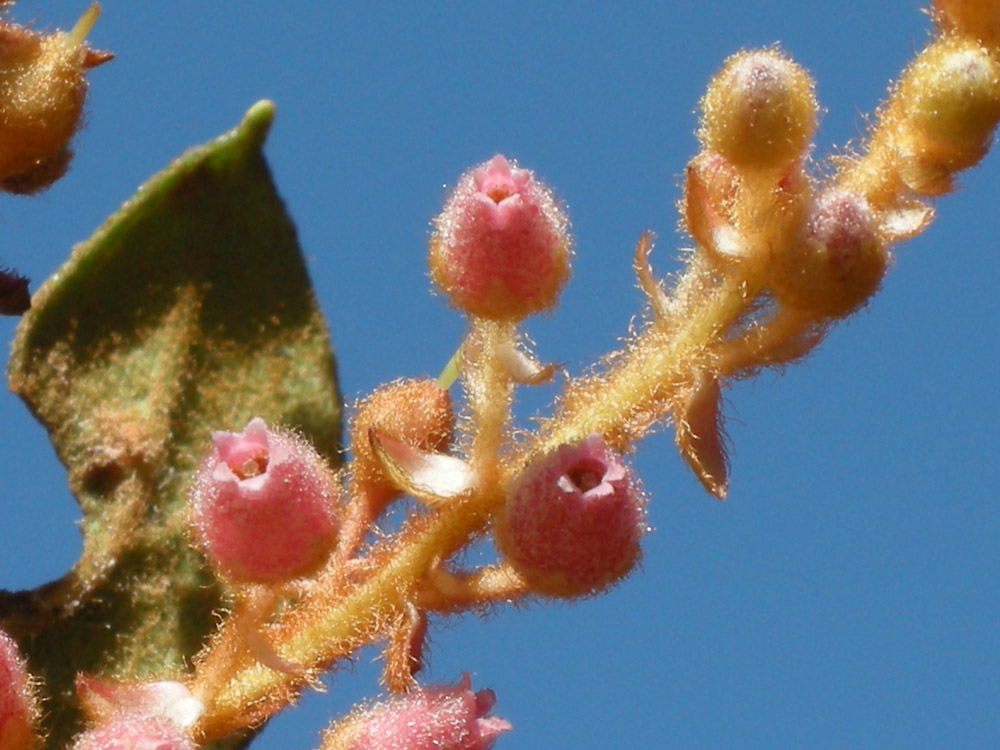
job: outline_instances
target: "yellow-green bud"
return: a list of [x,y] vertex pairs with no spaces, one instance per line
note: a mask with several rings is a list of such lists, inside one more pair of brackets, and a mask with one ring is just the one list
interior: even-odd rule
[[774,49],[739,52],[730,57],[719,72],[713,77],[701,102],[702,120],[698,136],[706,148],[720,153],[739,169],[764,170],[783,168],[801,156],[807,148],[815,126],[817,108],[811,78],[798,64]]
[[898,92],[902,115],[900,136],[905,157],[919,158],[954,171],[974,165],[985,153],[1000,115],[1000,62],[977,42],[966,38],[946,37],[927,47],[903,75]]

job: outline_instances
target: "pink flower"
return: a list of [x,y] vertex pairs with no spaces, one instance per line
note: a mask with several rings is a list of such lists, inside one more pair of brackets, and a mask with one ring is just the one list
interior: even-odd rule
[[489,161],[464,173],[435,223],[430,243],[429,263],[432,278],[449,296],[453,304],[471,314],[492,319],[518,319],[552,306],[569,274],[570,241],[568,235],[568,220],[557,204],[550,190],[535,179],[531,171],[514,167],[499,153]]
[[241,433],[215,432],[212,436],[214,447],[199,469],[192,490],[192,524],[206,555],[225,577],[238,582],[276,583],[312,574],[323,564],[333,549],[339,526],[337,485],[325,462],[306,441],[294,434],[270,430],[261,418],[254,418]]
[[76,688],[81,707],[91,719],[100,720],[115,716],[149,716],[169,719],[181,727],[191,727],[204,712],[204,706],[183,683],[174,681],[120,682],[79,674],[76,679]]
[[38,707],[34,689],[24,660],[15,641],[6,633],[0,630],[0,750],[25,750],[40,744],[36,728],[38,716]]
[[466,673],[458,685],[418,689],[406,694],[357,712],[328,730],[321,745],[321,750],[490,750],[498,736],[512,727],[506,720],[486,715],[496,701],[492,690],[471,691],[471,680]]
[[178,725],[166,718],[150,716],[137,716],[127,715],[115,717],[81,734],[73,746],[73,750],[195,750],[196,746],[192,740]]
[[79,674],[76,681],[77,692],[83,712],[96,724],[77,737],[73,750],[195,750],[195,744],[187,732],[204,711],[204,706],[181,682],[161,681],[131,683],[108,681]]
[[504,511],[497,525],[497,537],[501,552],[536,592],[563,597],[581,596],[600,590],[628,573],[638,558],[640,540],[645,528],[642,496],[635,481],[619,455],[594,433],[577,445],[564,445],[527,468],[508,496]]

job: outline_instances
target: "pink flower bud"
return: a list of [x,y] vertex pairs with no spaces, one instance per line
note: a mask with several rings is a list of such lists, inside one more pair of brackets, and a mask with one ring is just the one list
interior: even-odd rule
[[38,707],[34,689],[25,662],[14,640],[4,632],[0,630],[0,750],[26,750],[40,744],[36,727],[38,716]]
[[798,242],[775,256],[772,281],[773,291],[780,302],[797,309],[831,317],[841,317],[849,314],[865,303],[877,290],[887,267],[888,255],[872,210],[864,196],[850,191],[833,188],[820,195],[806,217]]
[[72,750],[195,750],[196,746],[190,737],[178,725],[166,718],[140,715],[124,715],[115,717],[79,735]]
[[498,736],[512,727],[506,720],[486,715],[496,702],[492,689],[472,692],[470,679],[466,673],[458,685],[419,689],[385,702],[357,712],[335,725],[325,734],[320,750],[489,750]]
[[336,481],[322,458],[304,439],[291,433],[270,430],[261,418],[254,418],[241,433],[215,432],[212,436],[214,447],[199,468],[192,490],[192,525],[207,556],[225,577],[237,582],[277,583],[312,574],[324,563],[335,545],[339,525]]
[[451,299],[453,304],[471,314],[490,319],[518,319],[552,306],[569,275],[570,242],[568,235],[568,220],[547,187],[535,180],[531,171],[514,167],[499,153],[489,161],[464,173],[435,223],[430,243],[429,262],[432,278]]
[[81,709],[93,722],[103,722],[111,718],[134,717],[152,717],[168,719],[182,728],[191,727],[204,712],[205,707],[184,684],[176,681],[120,682],[79,674],[76,679],[76,689]]
[[564,445],[527,468],[509,494],[504,511],[498,522],[497,537],[501,551],[536,592],[569,598],[592,593],[618,580],[629,572],[638,558],[640,538],[645,528],[642,496],[636,482],[618,454],[595,433],[577,445]]
[[76,680],[77,694],[83,711],[94,724],[90,729],[78,736],[72,750],[194,750],[195,745],[187,732],[204,712],[204,706],[182,683],[173,681],[159,681],[130,683],[109,681],[80,674]]

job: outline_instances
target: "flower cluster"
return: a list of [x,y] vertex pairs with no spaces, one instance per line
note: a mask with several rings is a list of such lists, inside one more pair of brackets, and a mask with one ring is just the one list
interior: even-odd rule
[[[112,680],[103,675],[77,675],[75,706],[86,719],[72,746],[76,750],[186,750],[258,727],[338,662],[375,643],[383,646],[385,700],[358,708],[326,730],[320,750],[487,750],[511,724],[490,714],[496,699],[491,689],[473,692],[468,674],[455,685],[427,687],[418,682],[432,618],[550,599],[577,601],[607,591],[636,569],[646,532],[646,497],[627,456],[650,431],[669,425],[682,456],[710,495],[723,500],[730,486],[722,397],[731,381],[802,357],[818,344],[832,325],[862,308],[879,288],[892,262],[892,245],[921,231],[933,216],[928,200],[953,188],[956,173],[983,158],[1000,115],[1000,5],[976,0],[937,0],[932,10],[937,32],[893,87],[860,152],[817,170],[810,163],[818,106],[809,74],[777,47],[735,53],[710,81],[700,105],[699,151],[687,164],[679,210],[693,248],[671,286],[651,268],[652,235],[640,234],[633,266],[645,299],[644,316],[621,347],[574,377],[535,354],[524,327],[529,316],[553,310],[569,277],[573,246],[566,209],[534,172],[499,154],[461,175],[431,229],[427,259],[431,278],[448,303],[466,316],[467,329],[441,376],[398,379],[355,401],[342,455],[324,455],[295,427],[266,414],[204,434],[204,456],[185,467],[185,532],[198,573],[221,590],[218,627],[180,674]],[[83,45],[96,5],[71,33],[45,36],[0,22],[0,190],[39,191],[65,171],[86,88],[84,72],[109,58]],[[0,750],[31,750],[43,742],[37,686],[14,639],[0,631]],[[512,409],[518,389],[555,383],[555,404],[530,432],[517,426]],[[0,282],[0,312],[23,312],[28,306],[26,280],[5,271]],[[469,546],[488,537],[496,554],[484,564],[469,562]],[[128,458],[143,469],[147,454],[140,445]]]
[[[472,694],[467,677],[455,688],[421,688],[417,684],[430,617],[531,598],[581,599],[611,588],[636,566],[645,529],[645,497],[625,456],[652,428],[672,422],[680,452],[710,494],[723,499],[730,485],[721,400],[728,381],[800,358],[819,342],[832,323],[860,309],[878,289],[891,262],[890,245],[922,230],[932,215],[925,198],[951,187],[953,173],[980,158],[1000,114],[1000,73],[995,52],[982,38],[982,20],[967,5],[942,3],[934,10],[942,32],[903,74],[861,154],[841,160],[821,180],[809,162],[818,108],[809,74],[777,48],[739,52],[713,77],[701,102],[700,151],[688,164],[680,212],[695,249],[669,291],[650,267],[651,235],[641,234],[633,265],[648,302],[647,321],[597,367],[563,382],[553,410],[530,434],[514,428],[511,411],[516,389],[553,381],[560,369],[537,358],[521,328],[528,315],[553,309],[568,278],[572,247],[565,210],[536,175],[500,154],[462,174],[432,227],[428,260],[431,278],[450,304],[467,315],[468,331],[442,376],[394,381],[358,401],[349,424],[347,461],[337,475],[291,435],[255,419],[240,433],[218,433],[192,487],[192,523],[209,562],[232,587],[233,612],[201,656],[189,684],[207,709],[192,731],[205,740],[257,723],[287,703],[324,667],[372,641],[385,642],[383,683],[398,697],[355,712],[329,728],[324,749],[486,748],[509,724],[484,715],[495,699],[490,691]],[[460,552],[485,533],[495,539],[496,561],[469,568]],[[399,530],[382,527],[387,510],[407,497],[414,499]],[[448,389],[460,380],[463,404],[457,411]]]

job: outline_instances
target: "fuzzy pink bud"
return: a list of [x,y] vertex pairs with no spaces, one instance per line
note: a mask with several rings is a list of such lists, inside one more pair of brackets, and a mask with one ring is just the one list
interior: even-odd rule
[[470,679],[466,673],[458,685],[418,689],[388,701],[357,712],[335,725],[325,734],[320,750],[490,750],[498,736],[512,727],[508,722],[500,718],[486,715],[496,702],[493,690],[472,691]]
[[76,689],[81,708],[90,719],[96,722],[104,721],[111,717],[144,716],[166,718],[183,727],[192,726],[204,712],[204,706],[183,683],[173,681],[122,682],[107,680],[81,674],[76,677]]
[[72,750],[194,750],[195,746],[187,731],[203,713],[204,706],[182,683],[174,681],[156,681],[132,683],[109,681],[79,674],[76,681],[77,694],[83,711],[95,724],[77,738]]
[[568,235],[568,220],[547,187],[535,179],[532,171],[517,168],[499,154],[489,161],[464,173],[435,223],[430,243],[429,262],[432,278],[450,298],[453,304],[471,314],[490,319],[517,319],[552,307],[569,275],[570,241]]
[[799,240],[775,258],[772,281],[773,290],[779,301],[791,307],[829,317],[841,317],[849,314],[865,303],[877,290],[887,267],[888,255],[873,212],[864,196],[847,190],[831,189],[821,194],[805,218]]
[[630,470],[624,464],[620,455],[607,445],[599,435],[593,434],[577,445],[564,445],[529,466],[510,492],[497,528],[497,538],[501,551],[536,592],[568,598],[592,593],[618,580],[629,572],[638,558],[640,540],[645,528],[642,496]]
[[0,750],[26,750],[40,744],[36,728],[38,713],[37,699],[25,662],[14,640],[4,632],[0,630]]
[[337,486],[332,474],[321,457],[304,439],[292,433],[270,430],[261,418],[254,418],[241,433],[215,432],[212,436],[214,447],[200,467],[192,490],[192,525],[207,556],[225,577],[237,582],[277,583],[312,574],[326,561],[336,541],[339,524]]
[[196,745],[181,727],[167,718],[141,715],[126,715],[115,717],[79,735],[72,750],[195,750]]

